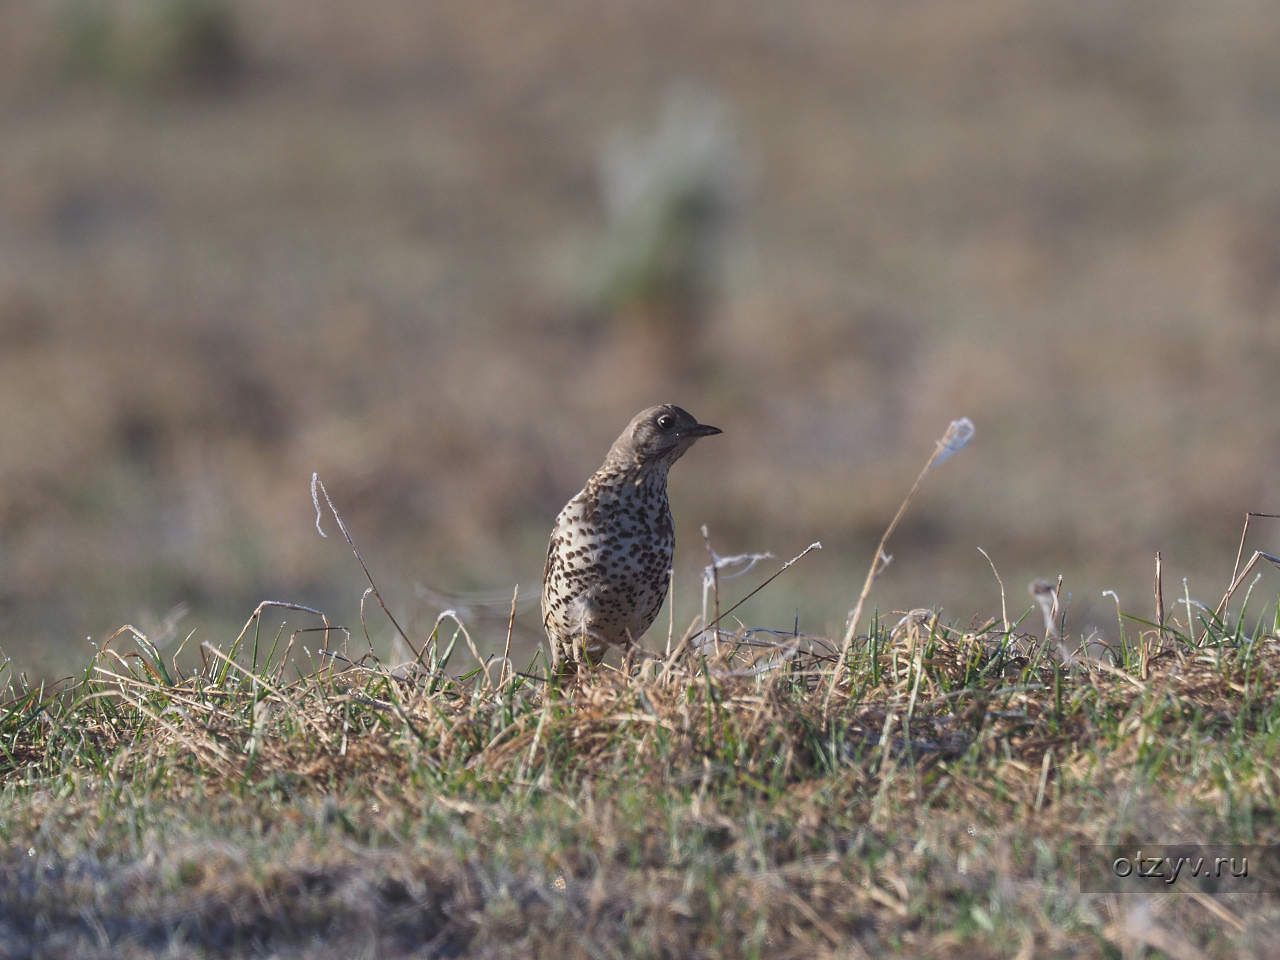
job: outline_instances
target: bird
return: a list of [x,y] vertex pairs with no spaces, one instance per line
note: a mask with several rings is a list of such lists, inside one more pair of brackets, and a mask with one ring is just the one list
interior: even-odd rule
[[541,607],[554,673],[569,677],[580,667],[598,663],[609,646],[629,647],[637,643],[656,617],[668,590],[675,537],[667,493],[668,470],[700,438],[722,433],[719,428],[699,422],[685,410],[672,404],[659,404],[636,413],[612,445],[600,466],[558,514],[551,534],[543,577]]

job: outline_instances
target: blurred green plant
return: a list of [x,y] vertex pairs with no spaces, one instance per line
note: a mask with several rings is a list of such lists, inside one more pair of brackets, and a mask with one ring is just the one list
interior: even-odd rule
[[60,22],[65,68],[72,74],[82,77],[100,76],[109,72],[111,36],[111,18],[104,3],[93,0],[68,0],[61,12]]
[[604,150],[599,175],[608,220],[592,272],[589,299],[593,312],[638,319],[655,334],[678,333],[697,323],[716,287],[727,220],[740,191],[742,159],[719,103],[706,93],[679,87],[668,96],[655,129],[645,136],[619,136]]
[[228,0],[137,0],[118,4],[101,0],[67,0],[61,18],[65,67],[70,74],[89,81],[103,81],[129,88],[156,91],[219,87],[234,78],[242,62],[240,35]]

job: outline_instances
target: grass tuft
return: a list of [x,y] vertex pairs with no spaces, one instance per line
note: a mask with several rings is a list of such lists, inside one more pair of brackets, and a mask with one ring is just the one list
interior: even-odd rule
[[[877,617],[840,662],[833,643],[743,630],[668,657],[629,661],[569,686],[545,683],[540,662],[523,671],[492,668],[453,621],[441,618],[416,660],[397,668],[345,651],[351,641],[325,620],[316,652],[300,641],[316,612],[292,606],[282,613],[309,622],[267,624],[282,605],[263,604],[227,650],[205,644],[199,668],[184,673],[135,628],[122,628],[80,675],[50,687],[9,677],[0,719],[0,909],[10,942],[41,943],[45,956],[72,956],[108,943],[136,955],[336,955],[536,951],[684,956],[834,955],[1099,956],[1176,942],[1203,956],[1261,955],[1278,922],[1274,895],[1212,901],[1142,898],[1145,924],[1131,922],[1138,900],[1080,893],[1076,844],[1187,839],[1275,844],[1280,737],[1280,608],[1256,623],[1203,611],[1198,624],[1143,625],[1115,665],[1090,659],[1064,667],[1044,638],[991,625],[964,631],[921,611],[894,622]],[[1137,649],[1153,650],[1141,677]]]

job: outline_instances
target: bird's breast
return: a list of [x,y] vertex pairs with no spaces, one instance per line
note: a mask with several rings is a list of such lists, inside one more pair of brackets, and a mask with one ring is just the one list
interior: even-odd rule
[[665,490],[644,486],[618,486],[587,487],[567,505],[557,520],[555,535],[555,549],[569,571],[605,574],[638,566],[648,568],[669,566],[673,550],[673,526]]

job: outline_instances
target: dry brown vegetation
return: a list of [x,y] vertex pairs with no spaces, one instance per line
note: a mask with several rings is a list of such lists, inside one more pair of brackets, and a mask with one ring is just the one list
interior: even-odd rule
[[413,662],[389,670],[371,652],[353,660],[349,635],[305,611],[263,604],[227,651],[205,645],[198,670],[186,674],[132,627],[119,630],[81,679],[51,689],[12,684],[0,721],[0,830],[9,848],[0,860],[0,928],[14,957],[129,956],[509,956],[514,951],[579,956],[1266,956],[1280,931],[1280,883],[1270,862],[1247,893],[1225,897],[1201,886],[1104,896],[1083,887],[1080,845],[1168,842],[1280,844],[1274,807],[1280,784],[1280,607],[1250,629],[1240,613],[1133,627],[1108,662],[1087,658],[1065,667],[1046,638],[989,623],[965,632],[921,613],[857,638],[837,677],[836,645],[815,637],[693,629],[669,656],[636,658],[549,686],[538,659],[525,671],[479,654],[463,626],[443,619]]

